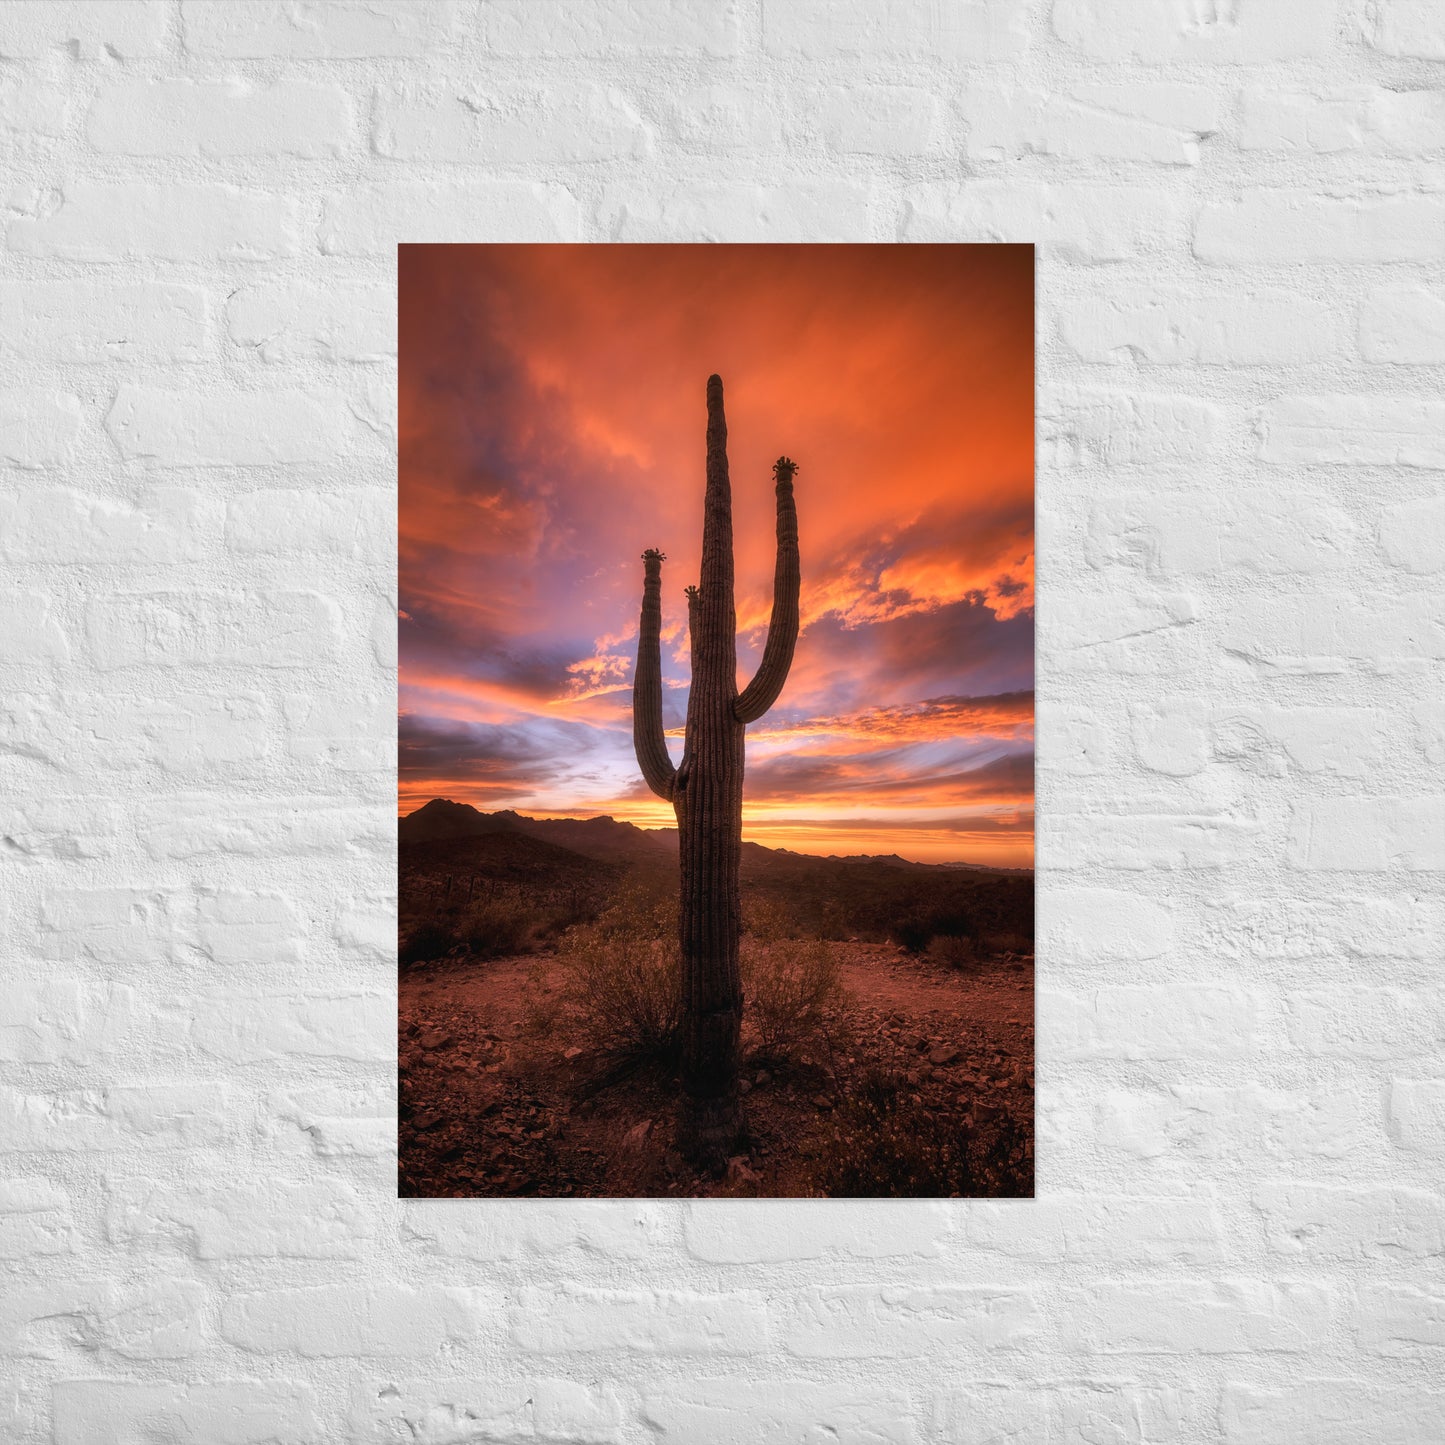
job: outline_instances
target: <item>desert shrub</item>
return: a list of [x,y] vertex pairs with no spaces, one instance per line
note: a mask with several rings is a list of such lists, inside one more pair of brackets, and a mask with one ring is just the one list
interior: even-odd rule
[[444,924],[434,921],[429,921],[419,925],[400,943],[398,957],[401,966],[406,967],[443,958],[458,944],[459,940],[454,930]]
[[679,1035],[680,979],[675,938],[667,928],[666,909],[629,894],[601,914],[595,923],[572,928],[561,937],[555,961],[556,988],[546,995],[536,979],[529,983],[523,1019],[532,1035],[569,1039],[599,1062],[610,1064],[671,1060],[676,1056]]
[[781,938],[767,939],[754,933],[743,940],[740,956],[743,989],[745,1041],[759,1057],[782,1060],[816,1037],[825,1026],[829,1011],[842,1006],[846,996],[832,948],[824,941]]
[[477,900],[461,911],[456,930],[460,939],[474,957],[493,958],[529,952],[533,946],[536,927],[536,913],[521,900],[502,898]]
[[927,957],[933,962],[953,971],[964,971],[972,968],[978,960],[978,952],[975,939],[964,936],[936,935],[930,941],[927,948]]
[[833,1197],[1012,1197],[1032,1193],[1032,1158],[1026,1137],[1018,1124],[1005,1116],[989,1134],[962,1129],[957,1118],[932,1111],[914,1101],[900,1076],[875,1068],[864,1076],[853,1096],[842,1105],[820,1152],[812,1180],[821,1193]]
[[937,937],[976,940],[977,926],[972,916],[961,908],[950,906],[922,906],[910,907],[897,918],[890,929],[889,935],[892,940],[914,953],[924,952]]

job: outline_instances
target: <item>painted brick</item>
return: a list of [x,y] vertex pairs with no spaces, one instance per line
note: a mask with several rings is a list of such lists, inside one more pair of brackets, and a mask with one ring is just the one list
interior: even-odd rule
[[[321,856],[353,850],[391,851],[395,841],[395,823],[372,808],[325,798],[236,798],[221,806],[213,795],[176,795],[162,803],[148,806],[137,821],[144,848],[156,859],[192,858],[213,855],[265,857]],[[263,915],[259,926],[267,930],[277,923],[288,928],[292,918],[268,899],[258,905]],[[233,936],[217,945],[223,949],[249,945],[249,937],[238,943]],[[230,926],[231,916],[215,919],[218,932]],[[253,926],[254,910],[241,920],[244,926]],[[223,897],[222,908],[230,907]]]
[[411,1440],[544,1441],[569,1442],[573,1445],[612,1445],[621,1440],[622,1407],[611,1387],[559,1378],[526,1378],[520,1381],[480,1380],[474,1375],[457,1378],[407,1380],[395,1384],[393,1374],[354,1389],[346,1439],[356,1445],[388,1445]]
[[1367,26],[1366,35],[1372,45],[1385,54],[1415,59],[1445,60],[1445,21],[1430,0],[1383,0],[1367,12],[1372,23]]
[[1286,1026],[1292,1043],[1302,1051],[1327,1057],[1389,1058],[1436,1050],[1445,1044],[1445,993],[1437,989],[1407,989],[1358,985],[1288,993],[1284,1000]]
[[735,3],[678,6],[670,0],[630,0],[626,5],[606,8],[578,7],[565,0],[492,0],[481,10],[480,32],[484,48],[489,56],[564,56],[676,54],[718,56],[736,55],[741,43],[739,6]]
[[755,1234],[745,1228],[756,1201],[741,1203],[717,1200],[690,1203],[684,1222],[687,1251],[699,1260],[723,1264],[753,1264],[840,1256],[867,1259],[908,1257],[923,1260],[936,1258],[953,1227],[947,1210],[935,1201],[857,1201],[844,1212],[810,1201],[768,1201],[762,1206],[768,1215],[767,1229]]
[[339,1284],[230,1295],[221,1305],[220,1335],[243,1351],[259,1354],[295,1353],[305,1358],[368,1357],[409,1357],[433,1355],[475,1336],[498,1305],[496,1299],[483,1289],[381,1284]]
[[241,289],[228,299],[226,310],[227,334],[236,345],[255,349],[263,361],[283,363],[312,359],[341,362],[375,362],[397,356],[396,300],[393,286],[368,282],[334,283],[326,287],[283,281],[261,283]]
[[1227,1259],[1224,1223],[1218,1204],[1212,1197],[1176,1196],[1113,1199],[1075,1192],[1062,1192],[1054,1197],[1025,1201],[980,1201],[969,1206],[966,1229],[968,1248],[989,1251],[1008,1258],[1060,1262],[1203,1264]]
[[1445,298],[1439,291],[1420,286],[1393,285],[1373,288],[1361,301],[1359,313],[1359,341],[1361,353],[1367,361],[1380,364],[1436,365],[1445,363]]
[[45,1179],[33,1176],[13,1176],[0,1183],[0,1259],[13,1260],[39,1259],[71,1253],[79,1242],[72,1221],[68,1192]]
[[377,488],[326,494],[290,489],[249,492],[233,499],[227,507],[226,542],[232,552],[283,555],[294,553],[321,553],[359,560],[379,557],[389,548],[396,527],[397,507],[394,491]]
[[1437,468],[1445,465],[1445,402],[1430,396],[1285,397],[1267,406],[1261,424],[1261,459],[1275,464],[1310,465],[1335,463]]
[[203,359],[210,337],[208,296],[202,287],[170,283],[115,283],[107,285],[69,279],[63,282],[36,281],[0,283],[0,356],[38,361],[83,364],[150,362],[190,362]]
[[1293,866],[1306,869],[1336,869],[1376,872],[1398,869],[1409,871],[1445,871],[1445,796],[1419,796],[1316,799],[1295,805],[1288,858]]
[[1307,1353],[1323,1345],[1330,1332],[1335,1305],[1331,1289],[1317,1284],[1244,1279],[1214,1282],[1190,1280],[1177,1283],[1165,1295],[1151,1283],[1104,1282],[1079,1301],[1064,1329],[1067,1346],[1089,1354],[1140,1354],[1151,1355]]
[[396,1104],[394,1088],[363,1084],[353,1085],[330,1085],[274,1091],[267,1099],[268,1118],[262,1122],[262,1132],[284,1152],[327,1159],[372,1158],[395,1154],[396,1141]]
[[585,163],[613,159],[646,157],[651,148],[651,134],[630,99],[618,91],[602,87],[568,87],[556,92],[487,93],[418,91],[398,86],[381,88],[376,97],[372,147],[378,155],[397,161],[431,160],[494,166],[505,155],[508,165]]
[[1435,496],[1389,508],[1382,516],[1380,534],[1381,548],[1391,563],[1411,573],[1427,574],[1445,570],[1445,498]]
[[147,490],[134,502],[55,487],[31,488],[0,498],[0,556],[11,563],[52,562],[67,564],[130,563],[166,564],[200,559],[218,527],[213,508],[201,492],[180,488]]
[[352,423],[344,397],[338,392],[321,389],[213,394],[189,394],[129,385],[121,387],[104,423],[108,434],[124,460],[159,467],[256,467],[327,461],[346,448]]
[[1161,957],[1171,951],[1175,940],[1175,925],[1170,909],[1139,894],[1110,889],[1062,887],[1039,893],[1038,904],[1038,927],[1053,954],[1066,963],[1133,962]]
[[109,52],[126,60],[157,55],[163,50],[167,21],[167,7],[162,0],[112,0],[98,6],[85,0],[8,0],[0,33],[0,58],[45,60],[53,53],[69,50],[76,58],[91,60],[104,58]]
[[1229,265],[1402,262],[1428,260],[1437,254],[1445,224],[1445,199],[1433,194],[1366,192],[1351,197],[1321,196],[1302,190],[1261,189],[1242,192],[1236,199],[1205,205],[1198,215],[1193,242],[1195,257],[1208,264]]
[[1046,254],[1074,264],[1092,265],[1128,261],[1153,254],[1175,242],[1183,230],[1183,209],[1173,197],[1157,188],[1098,187],[979,180],[961,186],[933,182],[906,188],[903,199],[902,240],[921,242],[995,242],[1039,245]]
[[82,958],[105,964],[143,963],[151,959],[172,957],[186,918],[185,905],[174,890],[155,888],[79,888],[54,886],[41,895],[38,946],[44,956],[63,959]]
[[401,182],[352,188],[325,201],[318,241],[323,253],[330,255],[392,255],[397,244],[570,241],[579,239],[580,220],[575,197],[560,185],[521,181],[491,180],[468,183]]
[[1232,65],[1314,57],[1325,52],[1334,39],[1334,17],[1331,7],[1298,0],[1243,0],[1228,9],[1210,7],[1200,11],[1162,7],[1135,8],[1128,0],[1057,0],[1051,15],[1055,35],[1087,56],[1109,62],[1175,63]]
[[871,239],[868,188],[851,182],[806,180],[779,186],[703,182],[646,197],[616,190],[603,199],[600,221],[609,240],[633,242],[733,241],[780,242],[815,240],[825,235],[838,240],[859,241]]
[[312,667],[333,657],[339,642],[340,611],[331,599],[309,592],[279,592],[244,594],[178,590],[151,594],[125,593],[94,597],[87,608],[86,634],[94,665],[101,671],[136,666],[183,668],[241,664],[269,668]]
[[91,107],[86,122],[88,142],[98,151],[123,155],[175,157],[294,156],[312,160],[342,154],[350,139],[353,125],[348,94],[339,86],[284,79],[262,87],[241,80],[207,81],[164,79],[122,82],[103,87]]
[[253,1380],[202,1382],[190,1384],[152,1383],[109,1379],[63,1379],[56,1382],[53,1393],[55,1445],[115,1445],[120,1440],[164,1439],[196,1445],[315,1445],[325,1438],[320,1426],[314,1391],[306,1384]]
[[1107,1147],[1128,1156],[1176,1165],[1226,1158],[1240,1150],[1251,1151],[1254,1158],[1299,1159],[1347,1159],[1377,1140],[1381,1132],[1377,1108],[1351,1090],[1321,1088],[1310,1090],[1274,1089],[1252,1084],[1239,1087],[1181,1084],[1158,1090],[1105,1089],[1099,1094],[1094,1112],[1099,1140]]
[[654,1201],[496,1201],[496,1208],[480,1213],[460,1200],[410,1201],[405,1208],[402,1236],[413,1249],[443,1257],[486,1261],[551,1258],[569,1250],[606,1259],[644,1260],[671,1243],[676,1232]]
[[1113,985],[1082,994],[1050,990],[1039,1001],[1040,1025],[1046,1025],[1059,1057],[1073,1059],[1188,1060],[1204,1058],[1253,1057],[1270,1042],[1269,1007],[1261,991],[1218,984],[1201,985],[1174,981],[1166,985]]
[[967,155],[981,163],[1015,162],[1026,156],[1040,155],[1070,160],[1104,159],[1187,166],[1199,164],[1201,142],[1219,128],[1220,108],[1217,95],[1207,86],[1144,84],[1135,81],[1132,85],[1082,84],[1070,86],[1066,95],[1049,90],[969,84],[964,90],[961,111],[967,130]]
[[941,100],[931,92],[915,87],[873,85],[862,95],[853,87],[834,87],[822,93],[808,106],[810,127],[815,128],[829,151],[846,155],[901,156],[929,154],[941,149],[947,120]]
[[35,469],[58,465],[71,456],[82,425],[82,414],[78,399],[72,395],[35,388],[0,390],[0,464],[29,469]]
[[507,1311],[511,1337],[519,1350],[545,1354],[602,1353],[622,1349],[664,1355],[741,1356],[757,1354],[767,1347],[768,1323],[763,1297],[753,1292],[706,1293],[683,1291],[596,1289],[568,1285],[558,1288],[526,1287],[517,1293]]
[[1402,1187],[1361,1188],[1289,1181],[1257,1187],[1253,1196],[1254,1207],[1262,1219],[1270,1248],[1279,1254],[1307,1260],[1364,1259],[1404,1261],[1430,1258],[1445,1254],[1445,1196],[1421,1189]]
[[137,1005],[135,990],[127,985],[50,974],[42,977],[9,977],[0,982],[7,1000],[6,1015],[0,1026],[0,1061],[39,1064],[82,1063],[123,1049],[136,1023]]
[[1357,150],[1372,155],[1428,155],[1445,149],[1445,92],[1434,90],[1401,90],[1352,87],[1346,90],[1323,92],[1273,86],[1249,87],[1241,97],[1238,141],[1243,149],[1275,152],[1335,154]]
[[1389,1123],[1391,1135],[1400,1148],[1410,1152],[1426,1153],[1438,1157],[1445,1157],[1445,1080],[1427,1078],[1421,1079],[1397,1078],[1392,1081],[1389,1099]]
[[1030,1290],[999,1286],[912,1286],[864,1285],[804,1288],[790,1295],[779,1334],[789,1354],[828,1359],[911,1359],[945,1352],[952,1358],[958,1350],[1021,1348],[1028,1345],[1043,1327],[1039,1301]]
[[366,0],[327,0],[326,4],[297,6],[285,0],[250,0],[242,7],[219,0],[182,0],[181,19],[185,51],[194,56],[239,59],[294,59],[339,60],[421,56],[453,46],[459,38],[467,7],[454,0],[413,0],[403,7],[379,6]]
[[66,261],[108,263],[161,261],[269,261],[298,254],[302,244],[302,203],[295,197],[223,184],[77,180],[17,208],[23,213],[8,224],[9,249],[22,255]]
[[205,1081],[73,1091],[51,1094],[27,1094],[11,1089],[0,1090],[0,1151],[66,1150],[85,1151],[138,1151],[142,1154],[159,1149],[191,1149],[224,1143],[235,1129],[236,1105],[228,1090]]
[[0,78],[0,133],[23,137],[61,137],[64,133],[70,110],[69,98],[65,88],[44,82],[16,77]]
[[1364,1438],[1376,1445],[1413,1445],[1429,1438],[1445,1408],[1445,1393],[1416,1386],[1378,1385],[1366,1379],[1335,1377],[1306,1379],[1286,1387],[1227,1383],[1218,1416],[1225,1445],[1249,1445],[1267,1439],[1282,1445],[1356,1445]]
[[1376,1283],[1360,1289],[1354,1313],[1356,1337],[1362,1350],[1386,1356],[1438,1358],[1438,1351],[1445,1343],[1445,1294],[1438,1290],[1424,1290],[1408,1285]]
[[861,1389],[854,1385],[824,1385],[802,1380],[771,1381],[742,1393],[731,1379],[703,1379],[675,1389],[651,1389],[644,1394],[639,1415],[658,1440],[679,1445],[706,1440],[713,1445],[749,1445],[756,1440],[795,1441],[812,1439],[875,1445],[912,1445],[916,1438],[909,1395],[894,1387]]
[[325,1259],[358,1257],[367,1251],[377,1230],[369,1205],[352,1185],[340,1180],[287,1181],[230,1181],[223,1187],[171,1186],[140,1179],[111,1182],[107,1191],[104,1219],[107,1240],[119,1247],[147,1256],[160,1252],[176,1252],[203,1260],[259,1258]]
[[1320,301],[1282,290],[1223,291],[1215,286],[1197,292],[1180,287],[1140,288],[1136,286],[1121,294],[1093,287],[1058,312],[1059,339],[1081,360],[1103,364],[1198,365],[1225,367],[1302,363],[1337,354],[1340,348],[1329,306]]
[[840,57],[881,57],[979,63],[1017,57],[1027,42],[1017,9],[1001,0],[967,0],[943,8],[922,0],[899,0],[884,13],[860,7],[848,11],[824,0],[763,0],[763,46],[770,55],[820,62]]
[[191,1050],[204,1059],[241,1063],[294,1059],[343,1059],[366,1062],[394,1062],[396,1050],[392,1035],[395,1016],[395,997],[372,991],[305,993],[256,989],[216,991],[194,996],[187,1003],[185,1024],[179,1032]]

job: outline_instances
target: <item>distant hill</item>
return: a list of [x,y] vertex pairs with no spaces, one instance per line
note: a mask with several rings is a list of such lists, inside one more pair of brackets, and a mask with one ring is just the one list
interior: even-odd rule
[[[535,819],[509,811],[488,814],[452,800],[435,799],[399,821],[401,910],[407,928],[448,900],[467,903],[473,896],[523,898],[544,918],[565,907],[569,916],[593,916],[625,887],[639,886],[660,896],[677,888],[677,830],[645,830],[607,816],[584,819]],[[744,901],[771,900],[809,933],[827,937],[893,938],[911,947],[937,933],[965,930],[1004,940],[999,947],[1023,947],[1033,934],[1033,880],[1031,871],[913,863],[893,855],[821,857],[744,842],[740,870]]]
[[[463,803],[437,797],[399,821],[399,838],[402,845],[501,834],[524,835],[597,861],[626,864],[650,864],[677,860],[677,829],[644,829],[606,815],[585,819],[537,819],[509,810],[489,814]],[[1032,871],[966,863],[927,864],[904,859],[897,855],[831,855],[824,857],[744,841],[742,855],[743,876],[794,875],[845,865],[856,867],[867,865],[930,872],[944,870],[1022,876]]]
[[507,809],[491,815],[466,804],[438,798],[399,820],[399,840],[404,845],[498,834],[519,834],[597,861],[612,863],[645,863],[676,858],[676,830],[649,831],[604,815],[588,819],[535,819]]

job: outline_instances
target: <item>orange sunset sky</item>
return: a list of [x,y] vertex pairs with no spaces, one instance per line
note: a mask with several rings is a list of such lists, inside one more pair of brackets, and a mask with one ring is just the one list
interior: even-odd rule
[[643,785],[631,749],[631,692],[645,547],[662,548],[664,709],[678,761],[688,679],[685,586],[697,580],[701,545],[706,377],[717,371],[725,383],[735,527],[740,686],[755,669],[766,633],[774,562],[773,459],[794,457],[802,562],[802,628],[789,681],[774,711],[748,729],[743,836],[798,851],[1033,866],[1033,254],[1027,246],[479,246],[400,247],[400,811],[438,796],[541,816],[613,815],[647,827],[673,826],[672,810]]

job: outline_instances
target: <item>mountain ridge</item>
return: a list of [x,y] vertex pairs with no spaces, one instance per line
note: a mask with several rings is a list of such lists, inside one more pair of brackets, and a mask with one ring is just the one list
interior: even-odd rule
[[[529,837],[605,863],[653,862],[676,858],[677,829],[644,829],[606,814],[585,818],[536,819],[509,809],[487,814],[471,805],[437,797],[398,819],[399,843],[406,846],[509,833]],[[977,872],[1021,876],[1034,870],[963,862],[920,863],[892,854],[813,855],[744,841],[744,859],[758,866],[805,867],[809,865],[870,864],[909,870]]]

